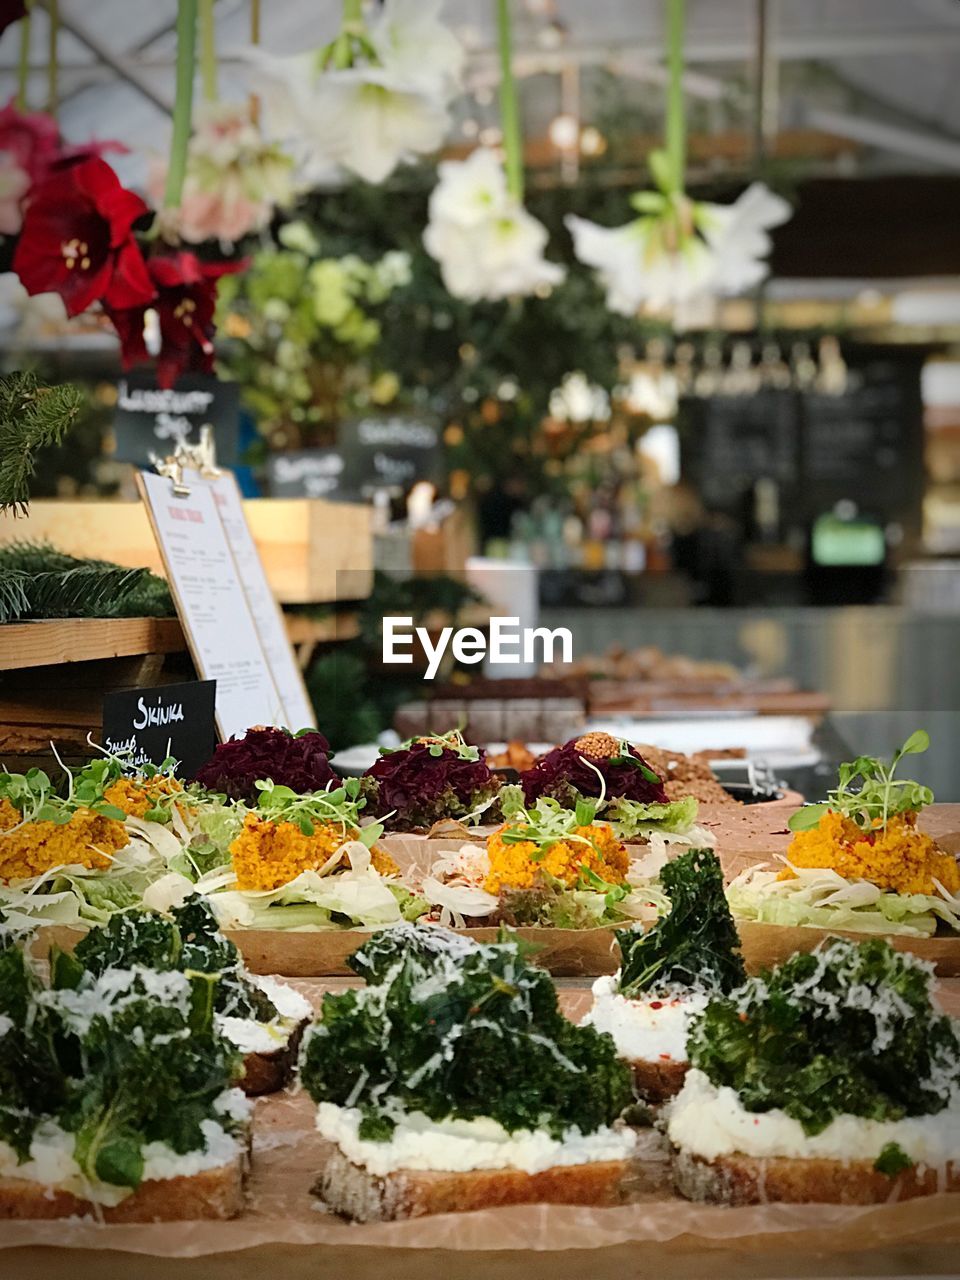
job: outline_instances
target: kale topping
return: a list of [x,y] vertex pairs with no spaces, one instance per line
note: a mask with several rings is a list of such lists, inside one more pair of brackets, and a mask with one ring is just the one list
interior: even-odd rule
[[660,874],[662,886],[671,903],[671,911],[646,933],[641,927],[617,934],[622,956],[620,991],[625,996],[662,992],[678,985],[728,993],[741,984],[746,976],[739,948],[739,937],[725,897],[721,864],[711,850],[693,849],[666,864]]
[[932,968],[910,955],[894,951],[885,940],[872,939],[859,943],[833,938],[812,953],[795,955],[773,971],[751,979],[730,997],[714,999],[693,1023],[688,1039],[689,1060],[717,1086],[733,1087],[747,1111],[783,1110],[813,1135],[823,1130],[839,1114],[849,1114],[880,1121],[939,1113],[960,1081],[960,1039],[950,1018],[936,1012],[931,1001]]
[[216,1112],[215,1102],[234,1082],[240,1067],[240,1055],[215,1029],[214,1016],[218,979],[216,974],[155,972],[140,967],[108,968],[97,974],[58,952],[53,959],[50,987],[42,985],[10,930],[0,923],[0,1139],[11,1146],[21,1161],[28,1159],[33,1135],[44,1120],[52,1120],[75,1136],[74,1155],[85,1175],[116,1186],[136,1188],[144,1176],[144,1145],[159,1140],[181,1155],[205,1148],[204,1120],[214,1119],[229,1130],[235,1123]]
[[72,957],[54,949],[51,959],[54,986],[74,985],[84,970],[98,976],[111,968],[145,967],[159,972],[174,971],[220,976],[215,991],[215,1012],[265,1022],[278,1018],[278,1012],[269,997],[246,977],[237,947],[219,931],[216,919],[207,901],[195,896],[166,916],[144,910],[132,910],[114,914],[104,926],[92,930],[77,944]]
[[631,1099],[629,1068],[618,1060],[612,1038],[589,1027],[577,1027],[561,1014],[550,976],[526,964],[522,946],[513,940],[484,946],[431,928],[406,925],[378,932],[348,963],[368,983],[365,988],[325,996],[321,1020],[309,1035],[301,1059],[301,1080],[313,1100],[363,1109],[362,1138],[388,1140],[398,1114],[422,1110],[430,1119],[492,1117],[509,1130],[544,1127],[556,1138],[575,1125],[587,1133],[616,1119]]
[[885,1145],[874,1162],[874,1169],[892,1178],[913,1166],[914,1162],[902,1149],[896,1142],[890,1142]]

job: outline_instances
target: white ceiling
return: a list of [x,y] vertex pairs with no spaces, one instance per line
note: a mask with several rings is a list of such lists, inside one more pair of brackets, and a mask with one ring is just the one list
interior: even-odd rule
[[[773,43],[779,66],[777,112],[781,126],[815,125],[862,140],[864,166],[890,170],[960,171],[960,4],[955,0],[768,0]],[[138,153],[120,165],[129,181],[142,177],[142,154],[164,152],[169,135],[169,118],[162,106],[172,101],[175,0],[60,0],[61,125],[71,140],[117,137]],[[663,6],[660,0],[515,0],[517,67],[525,76],[524,112],[530,131],[542,131],[561,105],[560,74],[562,67],[579,66],[583,119],[588,123],[595,104],[594,88],[601,68],[621,75],[628,99],[657,114],[662,82]],[[749,127],[752,69],[756,43],[757,0],[688,0],[688,90],[703,106],[708,128]],[[291,52],[322,45],[335,31],[340,0],[263,0],[262,41],[272,51]],[[494,0],[447,0],[444,12],[469,49],[468,84],[482,93],[495,76]],[[240,67],[229,59],[248,39],[249,0],[219,0],[217,7],[218,48],[222,56],[221,95],[240,96],[245,90]],[[46,98],[47,14],[36,11],[32,33],[30,98],[38,108]],[[12,88],[19,33],[13,27],[0,40],[0,76]],[[495,104],[478,105],[471,95],[457,107],[456,117],[495,121]],[[69,33],[71,26],[87,34],[97,53]],[[121,69],[152,96],[146,96],[121,76]]]

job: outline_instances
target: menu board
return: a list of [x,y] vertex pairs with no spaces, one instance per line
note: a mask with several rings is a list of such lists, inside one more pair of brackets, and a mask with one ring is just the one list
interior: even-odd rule
[[438,425],[413,418],[394,415],[366,419],[344,424],[339,430],[338,437],[346,465],[346,486],[364,498],[378,490],[408,491],[419,480],[439,480],[442,470],[441,432]]
[[736,505],[758,478],[772,478],[786,488],[797,480],[799,441],[799,399],[793,391],[766,388],[752,395],[715,397],[682,401],[680,416],[683,472],[694,479],[707,505],[721,507]]
[[763,388],[752,394],[683,399],[678,417],[683,475],[694,483],[707,506],[739,515],[745,497],[761,477],[777,481],[784,509],[808,523],[843,499],[853,500],[867,516],[908,521],[918,518],[923,489],[923,427],[920,385],[921,354],[914,350],[851,346],[844,351],[847,367],[846,387],[834,394],[813,389]]
[[922,406],[919,379],[919,360],[912,352],[890,356],[879,354],[851,367],[846,390],[841,395],[807,394],[803,397],[802,468],[808,504],[823,510],[842,498],[854,498],[860,507],[880,515],[899,515],[921,501],[923,485]]
[[169,477],[140,471],[138,480],[195,666],[200,678],[216,680],[216,719],[221,738],[243,733],[252,725],[285,723],[282,702],[248,603],[228,537],[211,489],[206,483],[187,483],[183,492],[176,491]]
[[113,425],[115,458],[141,466],[150,465],[153,455],[164,456],[172,454],[178,444],[197,444],[201,426],[212,426],[218,459],[226,466],[235,465],[238,455],[239,413],[239,396],[237,384],[220,380],[211,375],[196,374],[184,375],[170,388],[160,388],[148,373],[133,373],[120,378],[117,387],[117,402]]
[[313,709],[291,647],[283,617],[270,586],[243,510],[241,495],[233,473],[224,472],[209,480],[193,472],[185,472],[185,479],[191,486],[207,484],[212,492],[235,563],[242,588],[283,708],[283,725],[293,731],[316,726]]
[[345,482],[345,460],[341,453],[331,448],[316,448],[271,454],[268,460],[269,491],[272,497],[299,497],[335,499],[339,496],[353,496],[343,493]]

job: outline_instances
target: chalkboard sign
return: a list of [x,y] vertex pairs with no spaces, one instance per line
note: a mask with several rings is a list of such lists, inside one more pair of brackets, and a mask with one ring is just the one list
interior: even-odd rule
[[682,402],[680,413],[682,468],[684,474],[694,481],[707,505],[720,508],[735,507],[759,478],[771,478],[787,489],[797,481],[799,448],[799,402],[796,393],[787,390],[765,389],[751,395],[714,397],[707,399],[689,399]]
[[334,499],[353,497],[352,491],[346,491],[345,459],[341,453],[331,448],[318,448],[274,454],[268,460],[269,487],[271,496],[281,498],[301,497]]
[[694,484],[706,505],[741,518],[745,499],[758,479],[767,478],[778,483],[781,510],[789,520],[807,525],[842,500],[853,500],[864,514],[881,520],[896,519],[909,525],[918,523],[923,490],[923,427],[920,376],[923,354],[916,350],[852,344],[843,348],[848,371],[846,387],[836,394],[807,390],[764,388],[753,394],[682,399],[678,416],[683,476]]
[[189,779],[212,754],[216,741],[214,711],[216,680],[206,680],[126,690],[105,694],[103,706],[103,745],[106,750],[124,757],[135,767],[150,762],[158,765],[170,755],[179,761],[178,775]]
[[226,466],[236,465],[238,455],[239,401],[237,384],[221,381],[209,375],[184,375],[169,389],[160,388],[148,373],[134,373],[120,378],[117,388],[117,404],[114,418],[115,458],[143,466],[150,464],[151,454],[164,457],[172,453],[180,439],[193,444],[198,443],[200,427],[208,424],[213,427],[218,462]]
[[414,418],[398,416],[386,416],[347,423],[340,428],[339,443],[346,462],[346,485],[366,498],[377,489],[407,491],[419,480],[439,481],[442,470],[441,432],[439,426]]
[[847,388],[839,395],[809,393],[803,397],[801,472],[804,479],[805,504],[814,515],[846,497],[855,500],[860,508],[880,516],[906,516],[914,507],[918,516],[923,487],[922,401],[919,382],[920,360],[915,352],[881,354],[850,362]]

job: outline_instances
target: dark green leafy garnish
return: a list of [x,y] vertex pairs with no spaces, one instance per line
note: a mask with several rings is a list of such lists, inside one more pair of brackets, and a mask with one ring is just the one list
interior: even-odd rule
[[812,953],[798,954],[773,971],[751,979],[730,997],[714,999],[693,1024],[687,1040],[690,1059],[717,1086],[733,1087],[747,1111],[781,1110],[801,1123],[808,1134],[820,1133],[837,1115],[846,1114],[882,1121],[939,1113],[960,1081],[960,1041],[951,1019],[936,1012],[931,1002],[931,969],[907,953],[897,953],[884,940],[872,939],[859,944],[834,938]]
[[889,818],[907,812],[916,812],[933,802],[934,797],[931,789],[917,782],[893,777],[904,755],[921,754],[929,748],[930,738],[925,730],[917,730],[903,744],[888,763],[875,757],[863,756],[839,766],[838,787],[830,791],[826,802],[802,807],[789,818],[788,825],[791,831],[808,830],[816,825],[824,814],[832,810],[855,822],[863,831],[886,823]]
[[214,1014],[219,979],[216,974],[157,972],[141,968],[110,969],[99,976],[62,952],[53,954],[51,968],[58,985],[42,986],[12,932],[0,922],[0,1013],[5,1021],[0,1036],[0,1140],[10,1144],[21,1161],[28,1158],[35,1130],[48,1119],[75,1136],[74,1155],[84,1174],[119,1187],[136,1188],[144,1175],[144,1146],[153,1141],[165,1143],[178,1155],[205,1149],[204,1121],[214,1119],[229,1130],[234,1123],[217,1113],[215,1102],[234,1081],[241,1066],[237,1052],[215,1029]]
[[892,1178],[913,1166],[914,1162],[902,1149],[896,1142],[890,1142],[885,1145],[874,1163],[875,1170]]
[[350,959],[351,968],[367,981],[366,988],[325,995],[322,1018],[307,1040],[301,1063],[302,1083],[315,1101],[360,1107],[364,1114],[363,1137],[388,1139],[396,1114],[421,1111],[433,1120],[490,1116],[509,1130],[544,1128],[557,1137],[573,1125],[587,1133],[616,1119],[631,1098],[629,1069],[617,1059],[612,1039],[588,1027],[577,1027],[559,1011],[554,984],[545,972],[526,965],[518,942],[480,945],[436,929],[401,926],[379,932]]
[[204,899],[195,897],[165,916],[145,910],[130,910],[114,914],[104,926],[92,930],[77,943],[72,958],[54,948],[51,954],[51,976],[54,987],[71,984],[86,971],[98,976],[112,968],[145,967],[159,972],[176,971],[217,976],[215,1012],[269,1022],[279,1016],[270,998],[245,976],[240,955],[235,945],[220,932],[214,915]]
[[351,777],[335,788],[303,794],[295,793],[291,788],[260,780],[254,784],[259,794],[257,809],[262,816],[274,822],[289,822],[297,826],[304,835],[313,836],[317,825],[335,823],[341,825],[344,839],[357,838],[370,848],[383,832],[382,824],[372,823],[360,828],[361,812],[365,806],[365,799],[361,792],[361,781]]
[[630,997],[680,986],[728,993],[743,982],[746,975],[739,949],[739,938],[725,897],[721,864],[712,850],[691,850],[666,864],[661,872],[661,884],[671,903],[670,912],[648,931],[636,929],[618,934],[622,957],[620,987],[621,994]]

